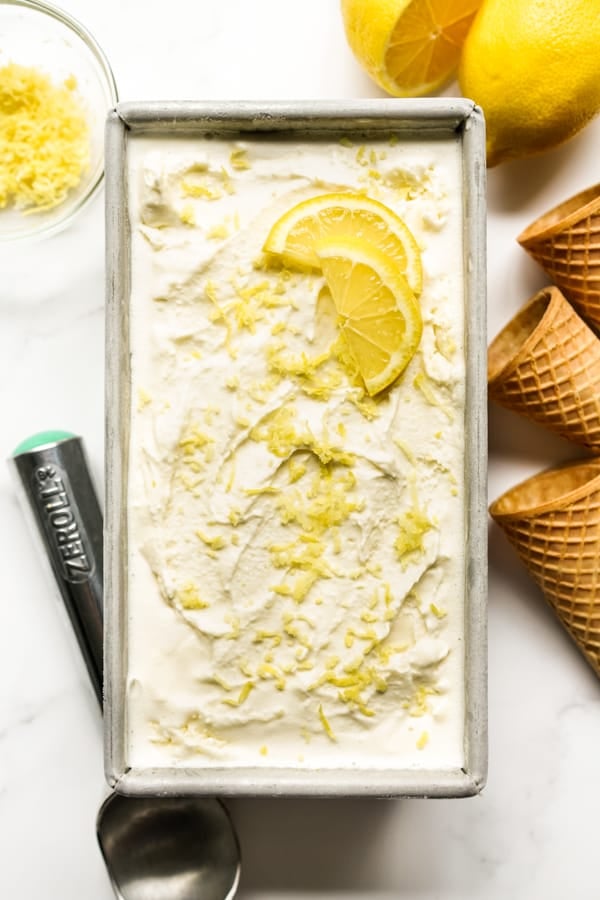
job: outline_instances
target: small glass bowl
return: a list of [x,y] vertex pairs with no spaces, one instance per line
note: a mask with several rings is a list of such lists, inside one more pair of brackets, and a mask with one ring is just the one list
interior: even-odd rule
[[25,211],[8,206],[0,210],[0,242],[28,238],[57,231],[67,225],[75,215],[100,189],[104,175],[104,126],[107,113],[117,102],[117,88],[111,68],[103,52],[89,32],[80,24],[63,11],[38,0],[0,0],[0,67],[13,63],[38,69],[51,77],[54,83],[61,83],[71,75],[77,80],[77,92],[86,110],[90,131],[90,162],[79,183],[58,206],[46,211]]

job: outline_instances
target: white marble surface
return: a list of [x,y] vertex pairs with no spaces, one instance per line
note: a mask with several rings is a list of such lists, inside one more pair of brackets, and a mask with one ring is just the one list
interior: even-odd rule
[[[230,804],[244,852],[242,900],[392,900],[553,900],[597,898],[600,696],[598,681],[555,622],[502,536],[490,527],[490,767],[488,787],[478,799],[450,801],[241,801]],[[67,631],[16,504],[5,466],[0,469],[0,529],[2,545],[0,624],[0,896],[9,900],[108,900],[112,895],[94,836],[95,811],[103,795],[100,720]],[[88,25],[111,59],[123,99],[369,97],[379,93],[359,71],[344,43],[336,0],[304,0],[300,5],[280,0],[145,0],[65,0],[70,11]],[[83,433],[98,481],[101,485],[103,425],[103,209],[97,201],[67,232],[36,245],[0,250],[0,403],[3,419],[0,454],[5,457],[25,435],[50,426]],[[513,241],[523,226],[549,206],[598,180],[599,120],[569,144],[539,159],[506,165],[489,175],[489,328],[491,336],[536,288],[544,285],[544,276]],[[577,455],[569,445],[504,412],[490,411],[490,496],[545,465]]]

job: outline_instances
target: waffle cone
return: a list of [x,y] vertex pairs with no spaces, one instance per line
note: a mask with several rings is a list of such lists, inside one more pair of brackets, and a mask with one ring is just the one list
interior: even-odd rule
[[600,456],[539,474],[521,483],[504,494],[491,505],[490,513],[503,530],[565,627],[596,673],[600,676]]
[[541,424],[576,443],[600,451],[600,341],[556,287],[549,287],[537,293],[505,327],[491,343],[488,353],[488,384],[490,397],[500,404]]
[[520,234],[517,240],[548,274],[551,281],[560,287],[586,321],[600,327],[600,183],[578,194],[541,216]]

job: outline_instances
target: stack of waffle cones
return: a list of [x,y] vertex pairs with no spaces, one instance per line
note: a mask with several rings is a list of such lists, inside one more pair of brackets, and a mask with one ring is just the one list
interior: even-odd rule
[[[600,328],[600,184],[575,196],[538,219],[519,236],[518,241],[539,262],[558,287],[551,286],[536,294],[494,339],[488,353],[489,397],[599,455],[600,451],[600,341],[593,328]],[[564,625],[596,673],[600,676],[600,455],[571,465],[538,474],[503,494],[490,507],[491,516],[499,524]]]
[[600,526],[600,457],[536,475],[507,492],[491,505],[490,514],[502,528],[566,628],[596,672],[600,676]]

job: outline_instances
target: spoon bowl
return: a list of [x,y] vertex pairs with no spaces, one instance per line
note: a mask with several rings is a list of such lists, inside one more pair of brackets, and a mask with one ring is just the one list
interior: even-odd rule
[[174,797],[125,797],[113,792],[99,810],[97,821],[97,836],[117,898],[124,900],[230,900],[235,896],[240,874],[240,852],[234,829],[224,805],[213,799]]

